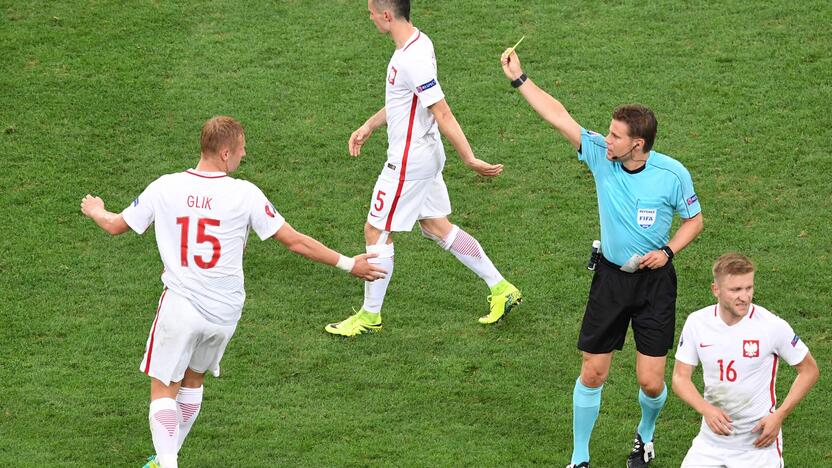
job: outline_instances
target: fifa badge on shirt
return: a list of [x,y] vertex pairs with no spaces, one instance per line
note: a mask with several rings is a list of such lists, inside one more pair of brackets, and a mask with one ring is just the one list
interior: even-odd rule
[[759,340],[743,340],[743,357],[752,358],[759,357]]
[[796,344],[799,342],[800,338],[796,333],[791,341],[791,345],[792,347],[796,347]]
[[397,70],[395,67],[391,66],[388,74],[388,78],[387,79],[390,85],[394,85],[397,74]]
[[639,226],[646,229],[652,226],[655,222],[657,213],[657,209],[649,209],[639,208],[637,214],[637,221]]
[[692,196],[686,199],[686,202],[689,206],[696,202],[698,199],[697,195],[695,194],[692,195]]
[[269,217],[273,218],[275,217],[274,208],[270,206],[271,205],[267,203],[265,206],[265,212]]
[[137,197],[132,203],[132,204],[134,207],[138,205],[139,203],[139,198]]

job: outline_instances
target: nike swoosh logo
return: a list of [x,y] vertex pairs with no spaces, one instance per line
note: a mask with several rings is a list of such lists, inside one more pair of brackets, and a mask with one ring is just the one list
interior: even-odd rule
[[714,345],[712,344],[704,344],[700,343],[699,347],[702,348],[704,348],[709,347]]

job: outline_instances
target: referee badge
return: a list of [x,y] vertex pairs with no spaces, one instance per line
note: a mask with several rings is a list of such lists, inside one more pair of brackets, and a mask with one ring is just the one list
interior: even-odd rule
[[655,222],[657,213],[657,209],[651,209],[639,208],[637,214],[637,222],[639,226],[645,229],[651,227]]

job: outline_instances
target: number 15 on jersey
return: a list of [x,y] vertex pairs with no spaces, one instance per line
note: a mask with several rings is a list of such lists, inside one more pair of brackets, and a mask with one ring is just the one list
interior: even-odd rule
[[[201,256],[194,255],[193,258],[197,266],[203,269],[209,269],[215,266],[219,260],[221,255],[221,245],[218,238],[206,233],[206,226],[220,226],[220,220],[208,218],[198,218],[197,223],[197,228],[196,243],[207,243],[211,244],[213,251],[211,258],[207,261]],[[188,255],[189,247],[189,237],[190,217],[177,217],[176,222],[180,227],[181,234],[180,237],[180,254],[181,266],[185,267],[189,267],[189,259]]]

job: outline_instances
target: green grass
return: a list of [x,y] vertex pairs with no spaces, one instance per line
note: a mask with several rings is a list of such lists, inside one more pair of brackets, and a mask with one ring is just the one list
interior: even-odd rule
[[[593,181],[566,142],[545,125],[509,86],[497,64],[500,51],[527,35],[518,50],[528,75],[562,101],[582,125],[605,132],[613,106],[634,100],[654,107],[660,123],[656,149],[676,157],[690,169],[703,207],[706,231],[675,260],[680,279],[677,330],[688,313],[713,302],[708,290],[710,263],[725,250],[741,250],[759,263],[756,301],[787,319],[806,341],[821,366],[822,380],[785,423],[785,455],[790,466],[831,465],[832,450],[827,403],[832,387],[825,376],[832,356],[830,210],[832,66],[832,10],[826,2],[579,2],[414,1],[413,21],[434,40],[443,90],[480,158],[506,164],[504,176],[485,181],[464,168],[450,147],[445,176],[455,210],[452,219],[478,238],[502,272],[525,291],[526,303],[505,323],[488,329],[475,322],[485,309],[485,287],[459,263],[416,233],[397,236],[396,272],[385,305],[385,329],[381,334],[348,341],[324,336],[323,324],[345,317],[362,300],[361,284],[343,274],[292,255],[275,242],[251,242],[246,258],[248,305],[224,360],[222,378],[208,380],[203,411],[179,458],[184,466],[364,466],[565,465],[571,450],[571,391],[581,363],[575,344],[591,275],[582,267],[599,227]],[[113,211],[126,206],[152,179],[196,164],[199,127],[211,115],[232,114],[247,126],[248,154],[237,176],[258,184],[293,225],[345,253],[363,250],[361,227],[385,148],[383,131],[375,135],[357,160],[346,155],[347,136],[383,104],[383,76],[393,46],[370,22],[363,2],[323,0],[264,2],[0,1],[0,7],[0,144],[4,156],[0,177],[2,304],[0,341],[0,464],[15,466],[137,466],[153,451],[147,427],[148,381],[137,369],[161,288],[153,235],[110,238],[79,213],[79,201],[88,191],[102,196]],[[621,466],[638,418],[633,348],[631,339],[615,359],[592,442],[593,467]],[[658,421],[656,467],[678,466],[698,428],[699,417],[673,396]],[[782,401],[795,372],[781,370],[777,393]]]

